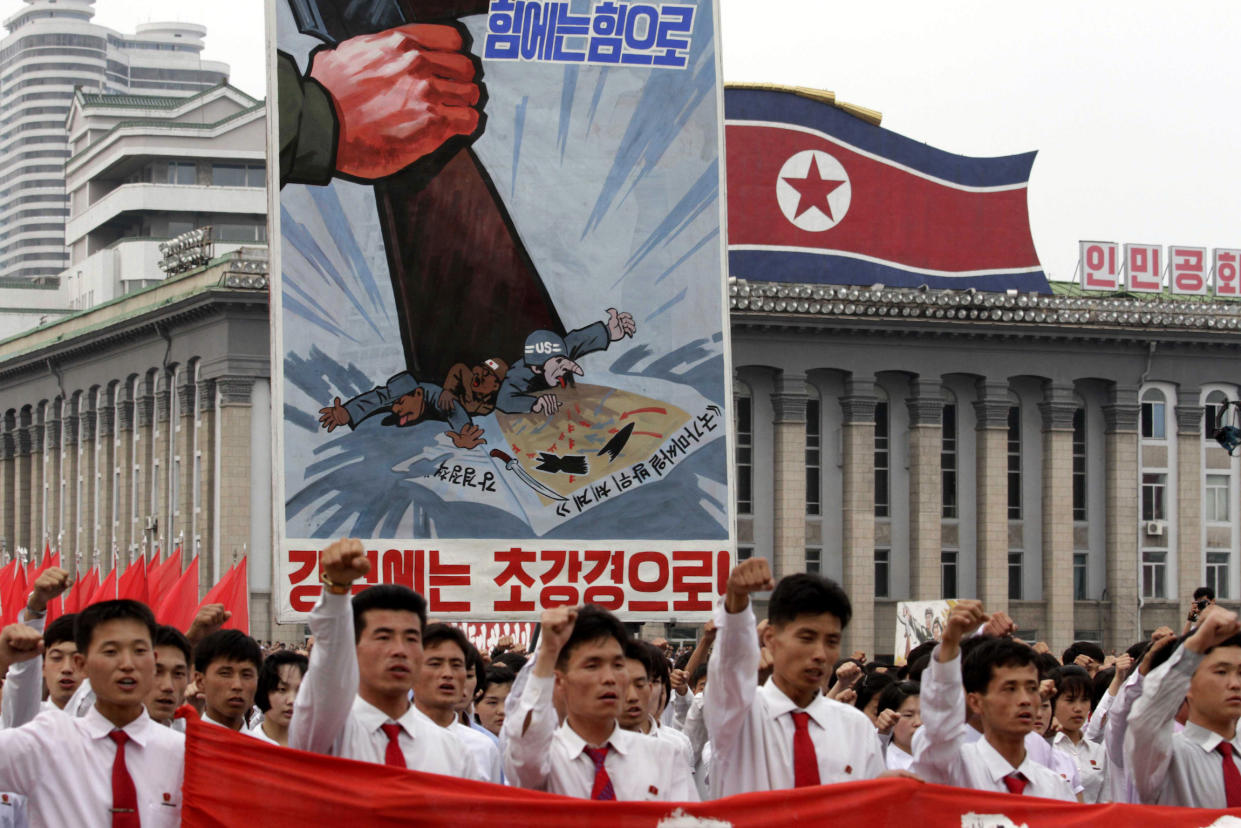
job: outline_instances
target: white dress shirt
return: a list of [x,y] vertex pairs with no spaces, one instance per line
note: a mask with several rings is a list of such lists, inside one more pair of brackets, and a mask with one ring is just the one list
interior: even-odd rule
[[694,767],[693,752],[689,738],[681,731],[660,723],[661,722],[650,716],[650,728],[646,735],[672,744],[684,759],[686,766],[692,774]]
[[[280,744],[266,734],[262,727],[262,718],[252,728],[243,728],[242,732],[259,740],[278,746]],[[204,716],[204,720],[207,718]]]
[[1070,801],[1077,800],[1068,782],[1058,774],[1032,757],[1028,748],[1021,764],[1015,768],[984,738],[970,735],[978,732],[966,723],[965,691],[962,684],[960,655],[945,664],[937,660],[939,649],[938,644],[922,677],[921,694],[921,742],[912,770],[928,782],[986,791],[1009,792],[1003,778],[1016,771],[1027,781],[1022,795]]
[[1110,692],[1105,692],[1089,718],[1084,731],[1084,738],[1093,742],[1102,743],[1104,736],[1104,730],[1107,716],[1116,699]]
[[1144,676],[1136,668],[1121,688],[1108,713],[1108,718],[1104,726],[1104,744],[1108,760],[1108,780],[1110,797],[1113,802],[1139,803],[1137,792],[1125,763],[1124,746],[1128,717],[1134,702],[1141,696]]
[[497,742],[457,721],[454,721],[447,730],[459,739],[467,749],[477,765],[478,779],[496,784],[503,784],[501,759]]
[[[555,679],[530,674],[517,704],[507,712],[503,727],[504,773],[510,785],[586,799],[591,798],[596,772],[594,761],[585,753],[586,743],[566,722],[559,726],[552,701]],[[618,801],[699,801],[681,752],[669,742],[643,734],[623,730],[616,726],[606,742],[610,746],[604,764]],[[522,732],[528,716],[530,721]]]
[[0,828],[28,828],[29,824],[25,797],[12,793],[0,793]]
[[[795,725],[791,712],[803,712],[769,679],[761,688],[756,685],[760,653],[752,604],[739,613],[728,613],[720,601],[715,610],[716,640],[709,662],[704,712],[713,754],[710,772],[712,794],[716,797],[794,787],[793,744]],[[809,714],[809,734],[815,749],[821,785],[874,778],[886,771],[873,724],[861,711],[818,694],[803,711]]]
[[[315,642],[308,669],[297,696],[289,734],[289,746],[297,749],[384,765],[389,740],[381,726],[392,721],[387,714],[357,696],[359,678],[350,595],[334,595],[326,591],[310,614],[309,623]],[[412,704],[395,723],[401,726],[398,740],[408,769],[474,779],[480,778],[474,761],[460,741],[421,714]]]
[[885,761],[886,767],[890,770],[909,770],[913,763],[914,759],[913,755],[903,750],[893,742],[890,742],[885,753]]
[[[1180,645],[1168,660],[1146,676],[1141,696],[1134,703],[1129,715],[1125,741],[1124,760],[1134,782],[1141,803],[1219,809],[1227,808],[1223,776],[1223,756],[1215,750],[1223,739],[1220,735],[1189,722],[1180,733],[1173,733],[1174,717],[1189,688],[1192,676],[1204,657]],[[1241,735],[1235,735],[1231,742],[1233,746],[1233,761],[1241,768]]]
[[[118,747],[107,735],[116,728],[93,707],[84,717],[71,717],[60,711],[44,712],[22,728],[0,731],[0,788],[27,795],[30,821],[32,828],[63,828],[67,826],[102,826],[111,825],[112,771]],[[126,765],[136,789],[140,822],[144,828],[169,828],[180,824],[181,792],[185,747],[185,737],[153,722],[145,711],[123,729],[130,739],[125,748]]]
[[1053,738],[1052,745],[1055,751],[1071,758],[1075,766],[1081,786],[1082,802],[1086,804],[1106,803],[1111,801],[1108,779],[1106,749],[1102,744],[1083,737],[1076,745],[1064,732],[1057,732]]
[[[43,658],[41,654],[34,658],[11,665],[5,678],[2,698],[3,702],[0,706],[0,728],[7,729],[22,726],[31,721],[48,706],[42,701],[42,676]],[[45,616],[27,619],[21,623],[40,633],[44,632]]]

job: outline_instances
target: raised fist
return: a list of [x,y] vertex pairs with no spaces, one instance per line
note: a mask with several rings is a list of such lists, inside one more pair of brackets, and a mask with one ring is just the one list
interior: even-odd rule
[[755,557],[740,563],[732,569],[729,575],[726,588],[725,607],[728,612],[733,613],[741,611],[748,605],[750,593],[769,590],[775,587],[768,561],[761,557]]
[[332,543],[321,554],[321,567],[328,580],[338,584],[350,583],[368,573],[370,569],[370,563],[366,556],[362,543],[356,539],[341,539]]
[[1241,624],[1236,613],[1225,609],[1218,605],[1210,605],[1201,613],[1198,628],[1185,642],[1185,646],[1192,651],[1202,653],[1241,632]]
[[45,611],[48,603],[65,592],[70,587],[70,576],[66,570],[58,567],[50,567],[39,575],[34,584],[26,607],[32,612],[38,614]]
[[231,618],[231,612],[227,611],[223,604],[215,603],[202,606],[198,611],[186,635],[191,644],[196,644],[208,635],[220,629],[224,623]]
[[0,630],[0,667],[4,667],[0,673],[6,672],[9,666],[35,658],[42,653],[43,645],[43,635],[25,624],[15,623],[7,626]]
[[889,734],[894,726],[900,718],[900,714],[895,709],[889,708],[878,714],[875,725],[880,735],[885,735]]
[[464,52],[461,34],[453,25],[409,24],[378,33],[353,37],[332,48],[315,52],[309,75],[327,90],[333,101],[339,125],[335,167],[339,173],[366,181],[392,175],[437,149],[452,137],[474,133],[480,123],[480,90],[475,81],[475,62]]

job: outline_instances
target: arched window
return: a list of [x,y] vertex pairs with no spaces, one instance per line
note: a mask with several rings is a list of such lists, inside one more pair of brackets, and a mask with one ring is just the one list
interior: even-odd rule
[[1226,411],[1228,403],[1227,397],[1223,391],[1215,390],[1208,393],[1204,401],[1204,415],[1203,436],[1204,440],[1213,440],[1214,433],[1217,427],[1222,424],[1222,416]]
[[1146,390],[1141,396],[1141,435],[1143,439],[1164,440],[1167,434],[1166,425],[1167,406],[1165,394],[1159,389],[1152,388]]

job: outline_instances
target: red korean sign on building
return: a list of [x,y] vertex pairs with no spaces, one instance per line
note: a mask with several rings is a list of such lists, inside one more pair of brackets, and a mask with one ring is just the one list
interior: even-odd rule
[[[354,583],[355,593],[375,584],[392,583],[408,586],[427,598],[429,616],[475,621],[532,619],[549,607],[594,603],[627,620],[675,617],[679,621],[706,621],[716,599],[724,593],[731,557],[727,549],[663,542],[637,543],[623,547],[572,548],[554,544],[489,544],[477,542],[411,548],[396,541],[368,542],[367,557],[371,565],[368,575]],[[280,569],[280,622],[303,621],[321,594],[319,559],[320,542],[307,540],[284,549]]]
[[1182,245],[1169,245],[1166,249],[1160,245],[1095,241],[1080,241],[1078,272],[1082,289],[1088,291],[1148,293],[1160,293],[1166,290],[1178,295],[1198,295],[1231,298],[1241,297],[1241,249],[1199,247]]

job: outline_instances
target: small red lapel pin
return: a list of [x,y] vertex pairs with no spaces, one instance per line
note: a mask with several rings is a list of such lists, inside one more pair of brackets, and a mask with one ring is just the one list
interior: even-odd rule
[[648,788],[648,792],[652,795],[658,795],[658,788],[654,785],[650,785]]
[[171,794],[167,792],[163,793],[163,799],[166,803],[171,801]]
[[852,772],[852,766],[850,765],[846,765],[844,770],[846,774],[851,774]]

